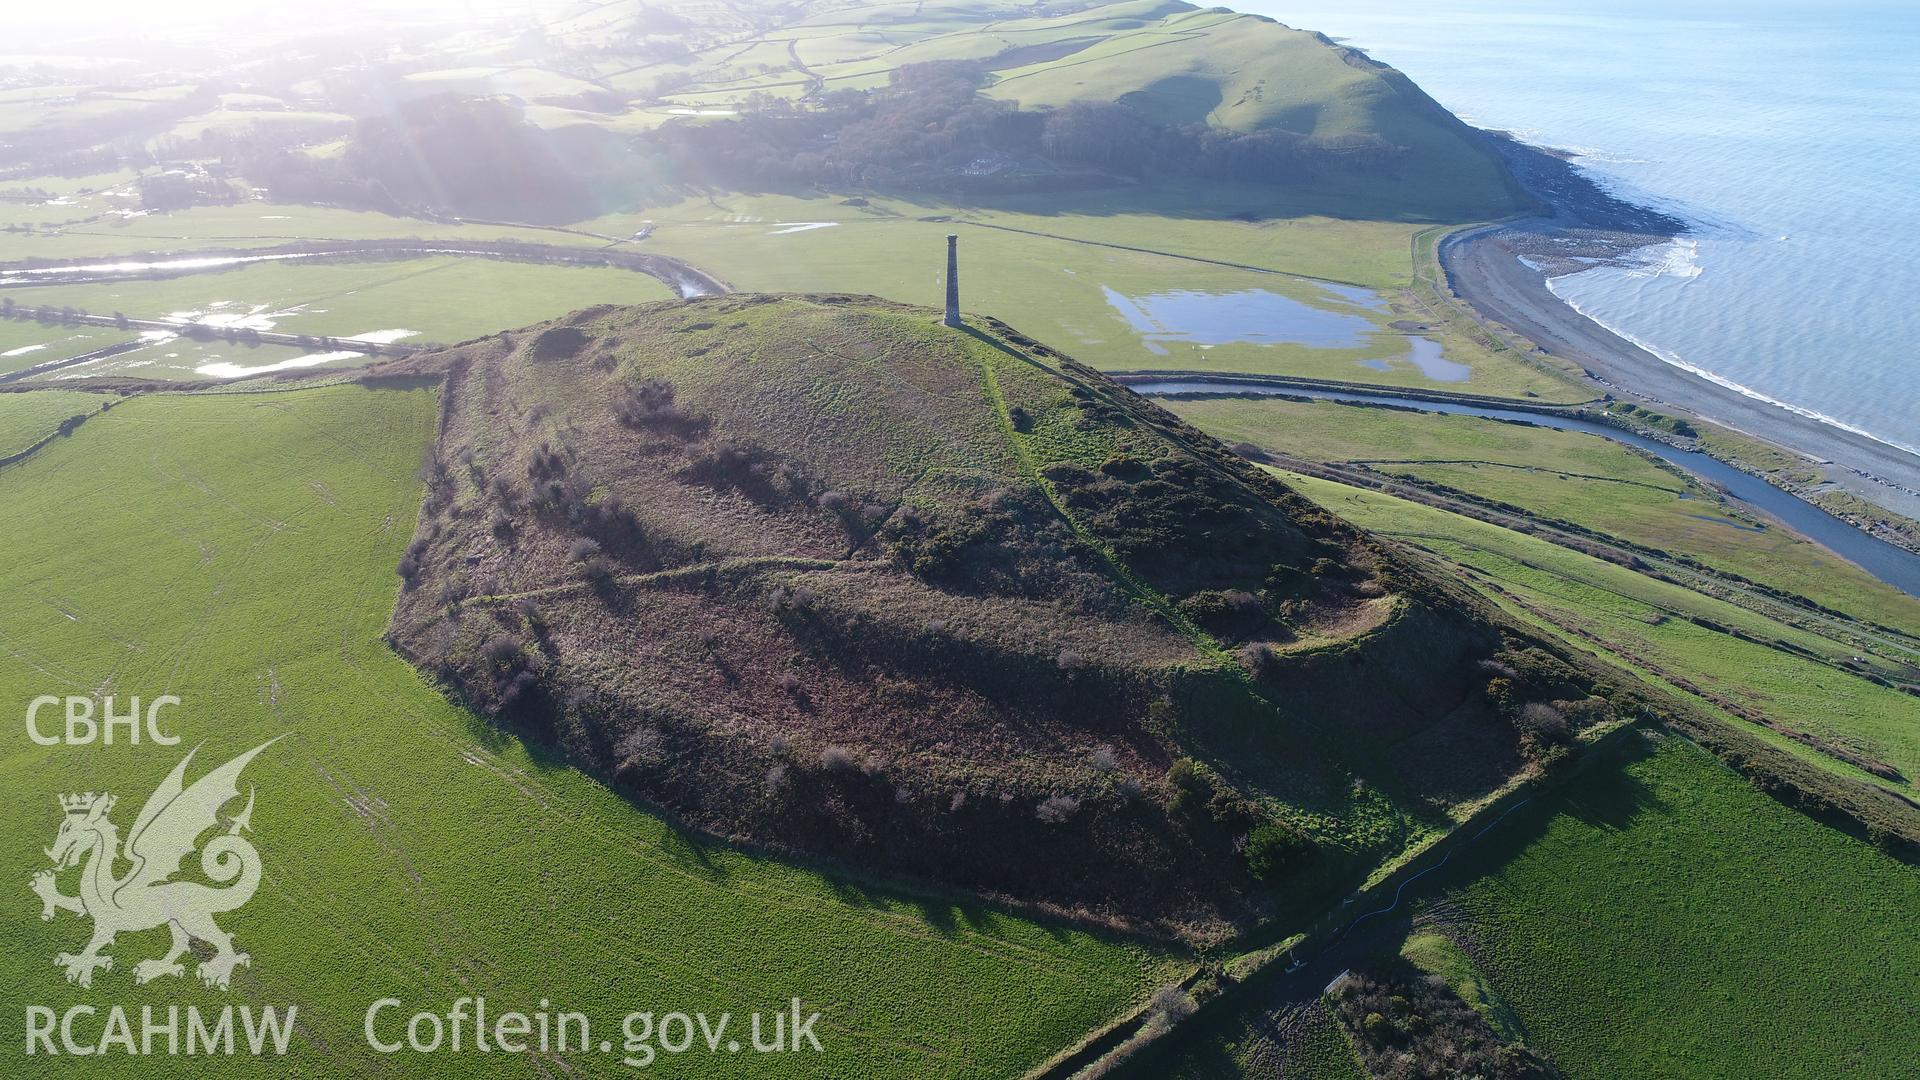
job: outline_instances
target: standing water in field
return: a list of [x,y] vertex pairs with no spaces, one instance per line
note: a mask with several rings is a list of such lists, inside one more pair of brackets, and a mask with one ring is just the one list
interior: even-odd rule
[[1377,325],[1363,316],[1322,309],[1264,289],[1249,289],[1226,293],[1180,290],[1130,297],[1103,285],[1102,290],[1107,300],[1139,335],[1150,350],[1165,355],[1165,344],[1219,345],[1228,343],[1295,344],[1321,348],[1353,348],[1365,346]]
[[[1318,348],[1353,349],[1379,344],[1381,326],[1351,309],[1384,314],[1390,309],[1384,297],[1375,291],[1357,286],[1315,283],[1327,295],[1332,308],[1317,307],[1261,288],[1222,293],[1180,290],[1130,297],[1103,284],[1104,296],[1154,354],[1167,355],[1169,343],[1207,346],[1237,343],[1261,345],[1290,344]],[[1421,337],[1408,337],[1408,352],[1399,358],[1374,358],[1358,362],[1369,370],[1389,371],[1395,363],[1410,363],[1426,378],[1440,382],[1463,382],[1471,376],[1470,366],[1445,358],[1440,343]]]

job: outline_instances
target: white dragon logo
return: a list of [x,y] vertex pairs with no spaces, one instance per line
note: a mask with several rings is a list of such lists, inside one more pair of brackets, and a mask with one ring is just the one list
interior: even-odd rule
[[[223,821],[219,810],[239,795],[237,780],[244,767],[276,738],[221,765],[186,787],[182,779],[198,747],[188,753],[147,800],[127,836],[123,852],[118,828],[107,816],[117,801],[110,793],[59,796],[64,817],[53,845],[44,851],[56,868],[35,873],[30,886],[43,902],[42,920],[52,920],[59,909],[94,919],[93,935],[82,953],[56,956],[69,982],[90,988],[96,970],[112,971],[113,958],[101,954],[119,934],[167,926],[173,937],[165,957],[136,963],[135,982],[143,984],[165,976],[185,975],[180,959],[195,939],[212,947],[216,954],[198,964],[196,974],[206,986],[228,989],[234,968],[251,965],[250,955],[234,951],[232,939],[215,924],[213,915],[238,909],[252,899],[262,875],[259,853],[241,833],[248,830],[255,800],[251,787],[242,813]],[[197,846],[202,871],[218,888],[195,881],[171,880]],[[55,876],[86,859],[76,896],[59,893]],[[201,834],[224,825],[228,830],[198,845]],[[115,877],[115,863],[132,863],[126,875]]]

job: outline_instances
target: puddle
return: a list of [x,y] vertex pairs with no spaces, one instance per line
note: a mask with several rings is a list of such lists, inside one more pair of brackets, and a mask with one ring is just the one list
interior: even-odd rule
[[1141,337],[1149,349],[1164,356],[1168,342],[1203,346],[1236,343],[1267,344],[1295,344],[1321,348],[1350,348],[1363,346],[1376,325],[1362,316],[1322,309],[1260,288],[1220,294],[1185,290],[1129,297],[1103,284],[1102,290],[1107,300]]
[[1321,282],[1318,286],[1337,300],[1375,312],[1385,313],[1390,310],[1387,300],[1377,291],[1363,287]]
[[770,231],[769,235],[784,235],[838,226],[839,222],[799,222],[797,223],[775,223],[780,226]]
[[1456,382],[1465,381],[1471,376],[1471,369],[1469,365],[1445,358],[1442,345],[1429,339],[1416,337],[1409,339],[1411,351],[1407,359],[1427,378],[1440,382]]
[[387,329],[355,334],[340,340],[376,344],[390,344],[411,337],[419,336],[419,331],[404,329]]
[[280,371],[321,365],[332,361],[363,358],[365,354],[347,351],[310,354],[266,365],[250,366],[228,362],[207,363],[195,368],[196,373],[216,378],[237,378]]
[[49,345],[42,343],[22,347],[0,353],[0,357],[10,358],[29,354],[46,349]]
[[5,278],[65,275],[116,275],[135,274],[156,271],[192,271],[259,262],[279,261],[311,257],[314,253],[283,253],[257,256],[223,256],[195,257],[149,261],[133,261],[11,269],[4,274]]
[[[1407,339],[1410,349],[1409,355],[1397,359],[1401,362],[1411,363],[1424,377],[1439,382],[1463,382],[1471,377],[1471,366],[1445,358],[1442,345],[1429,339],[1415,337]],[[1380,373],[1393,371],[1394,359],[1372,358],[1358,361],[1358,365]]]
[[299,313],[304,306],[272,311],[271,305],[254,305],[243,311],[233,309],[237,307],[236,301],[217,301],[208,304],[205,310],[174,311],[164,316],[162,321],[183,324],[195,324],[219,330],[240,330],[271,331],[279,320]]

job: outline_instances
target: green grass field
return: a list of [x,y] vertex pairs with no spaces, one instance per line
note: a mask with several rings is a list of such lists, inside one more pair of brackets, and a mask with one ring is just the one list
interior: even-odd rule
[[31,320],[0,320],[0,375],[51,361],[69,358],[129,340],[136,336],[110,327],[45,325]]
[[1594,769],[1548,800],[1503,822],[1449,879],[1434,909],[1474,956],[1527,1029],[1532,1041],[1572,1077],[1895,1076],[1910,1070],[1920,1030],[1910,991],[1920,980],[1920,938],[1912,934],[1912,912],[1920,908],[1920,871],[1766,799],[1695,746],[1668,736],[1646,757],[1623,768]]
[[[430,1009],[478,992],[498,1008],[534,1009],[542,998],[593,1014],[602,1038],[628,1009],[768,1010],[797,994],[822,1012],[823,1055],[676,1058],[677,1075],[1004,1076],[1021,1072],[1173,976],[1167,956],[1065,929],[744,855],[681,833],[449,703],[380,642],[421,491],[414,472],[434,428],[435,392],[338,386],[304,391],[143,398],[123,404],[0,478],[12,525],[0,592],[0,696],[16,713],[40,694],[180,695],[184,703],[169,714],[183,746],[37,747],[17,733],[0,751],[0,791],[22,814],[0,848],[17,875],[17,913],[33,910],[25,887],[60,819],[52,796],[68,791],[115,791],[122,827],[186,748],[202,743],[194,772],[283,734],[246,772],[259,794],[253,824],[267,873],[258,897],[222,920],[253,959],[226,995],[187,982],[134,987],[131,963],[164,950],[162,933],[124,934],[113,951],[122,961],[88,993],[66,985],[51,959],[83,942],[86,927],[73,917],[5,922],[5,1011],[110,999],[125,1004],[298,1004],[300,1031],[284,1071],[380,1077],[416,1073],[427,1059],[377,1057],[361,1039],[362,1011],[382,995]],[[627,1075],[611,1057],[435,1057],[433,1071],[447,1075]],[[99,1075],[237,1075],[257,1072],[254,1061],[119,1058],[90,1062]],[[10,1076],[42,1070],[7,1039]]]
[[[1705,690],[1748,705],[1785,724],[1894,765],[1911,778],[1920,775],[1920,740],[1912,722],[1912,699],[1837,668],[1697,625],[1690,618],[1697,615],[1769,640],[1778,639],[1825,656],[1846,656],[1847,644],[1794,629],[1744,609],[1523,534],[1389,496],[1292,473],[1281,474],[1287,483],[1332,511],[1383,536],[1428,549],[1463,566],[1552,618],[1550,623],[1528,609],[1507,604],[1509,611],[1553,633],[1556,627],[1580,627],[1623,652],[1627,666],[1654,680],[1677,677]],[[1768,740],[1854,780],[1867,775],[1800,743],[1775,735]],[[1723,714],[1727,721],[1764,735],[1771,734]],[[1913,797],[1918,789],[1910,783],[1894,787]]]
[[107,396],[83,393],[55,391],[0,394],[0,459],[27,448],[55,431],[63,421],[75,416],[91,414],[113,399]]
[[867,206],[849,206],[842,199],[807,195],[721,193],[604,217],[584,224],[583,229],[619,236],[629,235],[649,221],[674,228],[723,225],[736,220],[909,224],[942,217],[1025,230],[1082,243],[1117,245],[1380,289],[1405,288],[1411,276],[1410,243],[1422,227],[1402,222],[1340,219],[1317,214],[1290,201],[1294,194],[1285,187],[1196,182],[992,197],[958,198],[865,195]]
[[[406,330],[373,340],[452,343],[549,319],[595,303],[635,304],[671,298],[669,288],[651,276],[614,268],[555,266],[444,256],[396,261],[256,264],[233,270],[166,279],[11,290],[9,295],[24,307],[70,305],[99,315],[118,311],[136,319],[187,318],[210,321],[255,316],[242,325],[284,333],[347,337]],[[298,356],[293,350],[250,349],[221,342],[198,347],[192,341],[165,341],[88,366],[89,375],[139,374],[143,377],[190,378],[230,372],[204,370],[210,362],[252,369]]]
[[[1109,369],[1169,369],[1282,373],[1336,380],[1563,400],[1583,398],[1562,376],[1450,335],[1440,341],[1469,372],[1460,382],[1429,378],[1405,359],[1414,346],[1392,322],[1421,316],[1398,291],[1371,298],[1346,286],[1109,246],[1128,242],[1127,221],[1084,214],[1057,220],[996,210],[980,214],[926,213],[932,208],[882,201],[854,208],[830,198],[723,195],[593,223],[598,230],[618,234],[655,226],[642,248],[681,257],[748,291],[848,291],[936,307],[943,297],[944,236],[960,234],[963,308],[993,315],[1093,366]],[[1329,273],[1354,269],[1331,253],[1336,231],[1304,223],[1298,231],[1218,220],[1196,224],[1189,246],[1216,232],[1237,235],[1247,257]],[[1386,277],[1384,251],[1397,241],[1399,265],[1410,267],[1403,234],[1395,241],[1392,228],[1356,226],[1354,234],[1379,265],[1368,273]],[[1190,321],[1159,321],[1171,334],[1131,321],[1124,306],[1202,311]],[[1325,338],[1308,328],[1330,316],[1337,325]],[[1170,220],[1145,241],[1172,239]],[[1222,325],[1247,331],[1210,334]]]
[[1349,406],[1335,403],[1215,399],[1168,401],[1171,408],[1197,426],[1230,443],[1245,442],[1311,461],[1362,462],[1381,472],[1424,479],[1654,549],[1684,554],[1707,565],[1810,598],[1838,610],[1920,634],[1920,604],[1842,559],[1635,450],[1598,436],[1468,417]]
[[138,209],[138,196],[133,184],[136,174],[130,170],[76,177],[42,176],[0,184],[0,228],[13,230],[0,235],[0,246],[19,239],[21,229],[54,227],[96,219],[117,210]]
[[[505,239],[535,243],[598,245],[605,239],[558,230],[506,225],[464,224],[338,208],[266,202],[245,202],[228,206],[209,206],[130,217],[102,217],[78,221],[54,231],[42,229],[32,233],[0,233],[0,260],[87,258],[143,252],[188,252],[208,249],[272,246],[299,239],[336,239],[408,238],[481,241]],[[57,208],[0,202],[0,225],[15,220],[30,221]],[[20,180],[20,186],[53,188],[55,177]],[[61,221],[85,216],[87,207],[59,208]],[[102,213],[107,205],[133,206],[126,201],[102,201],[93,213]]]
[[[1905,1075],[1920,1028],[1908,989],[1920,978],[1920,941],[1910,931],[1910,913],[1920,901],[1920,871],[1767,798],[1693,744],[1674,736],[1635,734],[1559,788],[1520,807],[1407,894],[1403,912],[1411,930],[1356,945],[1342,962],[1359,966],[1388,949],[1443,979],[1505,1039],[1520,1036],[1571,1080],[1866,1076]],[[1195,1079],[1254,1075],[1361,1076],[1336,1022],[1320,1008],[1275,1023],[1254,988],[1241,1005],[1177,1033],[1125,1075]]]
[[196,88],[185,83],[137,90],[75,85],[51,85],[10,89],[0,100],[0,133],[14,134],[47,129],[66,124],[95,122],[129,116],[156,105],[189,97]]

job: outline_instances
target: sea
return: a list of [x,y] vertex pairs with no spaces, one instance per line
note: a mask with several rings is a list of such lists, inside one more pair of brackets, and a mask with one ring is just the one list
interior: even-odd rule
[[1616,193],[1688,221],[1689,236],[1642,252],[1637,266],[1592,270],[1552,280],[1553,291],[1582,313],[1667,360],[1736,390],[1920,454],[1920,1],[1894,0],[1236,0],[1233,7],[1328,35],[1401,70],[1467,122],[1577,154],[1576,164]]

